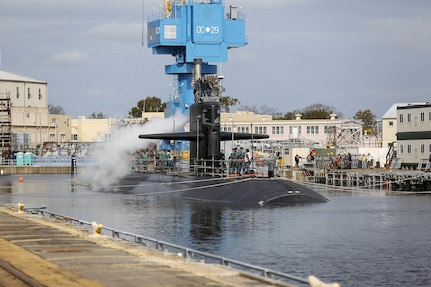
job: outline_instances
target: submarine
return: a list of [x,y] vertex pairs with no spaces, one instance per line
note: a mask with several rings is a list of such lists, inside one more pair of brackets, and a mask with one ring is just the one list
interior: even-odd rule
[[191,105],[189,119],[190,131],[182,132],[151,134],[140,134],[139,139],[180,140],[190,141],[190,154],[188,170],[183,171],[159,173],[147,173],[143,180],[146,182],[159,183],[155,186],[152,185],[152,190],[158,193],[166,193],[175,194],[182,198],[210,202],[262,205],[270,204],[279,205],[328,202],[325,197],[313,190],[300,184],[274,176],[273,169],[275,165],[275,159],[265,160],[267,174],[257,174],[252,170],[247,174],[229,174],[228,169],[223,172],[221,166],[227,166],[220,149],[222,141],[235,140],[245,140],[264,139],[269,137],[268,135],[230,132],[221,131],[220,122],[220,103],[217,96],[211,96],[211,85],[207,84],[208,80],[199,73],[201,63],[201,59],[195,59],[194,78],[202,84],[195,85],[194,90],[196,102]]
[[[144,170],[134,178],[129,177],[132,186],[149,184],[150,188],[142,188],[138,192],[161,194],[165,193],[187,199],[212,202],[259,205],[271,204],[278,205],[327,202],[325,197],[303,185],[274,176],[275,158],[263,160],[260,166],[254,164],[248,174],[232,174],[227,167],[232,162],[225,159],[221,151],[221,142],[231,140],[251,140],[252,154],[253,156],[253,141],[269,138],[269,135],[221,131],[220,122],[221,103],[220,99],[223,88],[220,83],[223,76],[217,73],[217,67],[209,62],[227,62],[228,50],[239,48],[248,44],[245,32],[245,16],[241,7],[230,5],[226,11],[224,1],[208,0],[202,1],[164,0],[161,13],[153,10],[153,14],[148,17],[147,26],[147,46],[152,49],[154,55],[169,55],[175,57],[175,63],[165,66],[165,74],[174,76],[177,83],[174,94],[168,102],[165,111],[165,117],[175,116],[178,112],[189,116],[189,131],[166,133],[140,134],[138,138],[164,140],[161,149],[178,150],[168,143],[173,141],[174,145],[183,142],[189,146],[189,161],[186,166],[176,167],[157,166],[154,170]],[[267,172],[254,171],[255,166]]]

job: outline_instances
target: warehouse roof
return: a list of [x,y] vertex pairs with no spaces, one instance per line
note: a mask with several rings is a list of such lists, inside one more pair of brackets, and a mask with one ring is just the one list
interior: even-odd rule
[[22,76],[15,74],[3,71],[0,70],[0,81],[5,81],[20,82],[37,83],[46,84],[47,82],[34,79],[28,77]]

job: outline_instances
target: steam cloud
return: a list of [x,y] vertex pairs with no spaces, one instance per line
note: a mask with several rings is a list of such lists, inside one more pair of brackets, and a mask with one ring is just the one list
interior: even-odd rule
[[130,171],[129,163],[132,158],[135,151],[146,148],[151,143],[158,143],[160,140],[142,139],[137,138],[141,134],[158,133],[173,132],[174,126],[181,130],[188,121],[188,116],[180,115],[166,119],[154,119],[142,125],[129,125],[122,127],[113,127],[111,131],[111,141],[97,146],[95,151],[92,156],[94,163],[79,173],[79,180],[92,186],[94,190],[104,189],[116,185],[120,180],[128,175]]

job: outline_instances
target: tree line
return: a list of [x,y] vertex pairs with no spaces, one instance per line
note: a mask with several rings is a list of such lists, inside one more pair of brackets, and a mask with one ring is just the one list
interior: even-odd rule
[[[342,112],[338,111],[335,107],[318,103],[310,105],[302,109],[297,109],[283,113],[279,112],[274,108],[266,105],[256,106],[242,105],[238,99],[227,96],[220,96],[219,100],[222,112],[230,112],[232,107],[237,106],[237,111],[248,111],[257,114],[271,115],[274,120],[295,120],[297,114],[301,114],[301,119],[329,119],[331,114],[335,114],[337,118],[343,118],[344,116]],[[146,97],[146,98],[139,100],[136,105],[132,107],[128,113],[129,117],[134,118],[141,118],[143,112],[163,112],[168,104],[157,97]],[[358,110],[353,118],[354,119],[363,121],[363,130],[369,134],[373,134],[377,133],[376,116],[369,108],[365,110]],[[60,106],[56,106],[49,104],[48,109],[50,114],[64,114],[64,109]],[[102,119],[107,117],[103,112],[97,112],[93,111],[88,117],[90,119]]]

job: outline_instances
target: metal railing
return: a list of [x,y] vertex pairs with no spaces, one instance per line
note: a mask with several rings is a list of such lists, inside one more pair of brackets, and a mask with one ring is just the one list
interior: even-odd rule
[[[23,166],[71,166],[71,156],[35,156],[30,160],[22,160],[21,163],[15,159],[2,159],[0,163],[1,166],[18,166],[16,165]],[[94,160],[90,157],[86,156],[77,156],[76,159],[78,166],[86,166],[94,164]]]
[[[166,252],[170,251],[172,254],[174,252],[189,260],[194,260],[209,264],[214,263],[236,269],[240,271],[256,275],[262,279],[283,280],[287,280],[308,284],[308,280],[303,278],[266,268],[250,264],[222,256],[214,255],[210,253],[188,248],[183,246],[136,234],[122,231],[112,228],[104,226],[102,230],[103,235],[111,236],[112,238],[125,240],[129,242],[138,243],[157,250]],[[81,220],[69,217],[41,209],[37,210],[39,215],[64,222],[72,223],[87,227],[91,230],[93,226],[91,222]],[[287,282],[279,281],[282,283],[288,284]]]
[[161,173],[174,175],[175,174],[187,174],[200,176],[221,177],[229,177],[230,175],[247,174],[252,174],[258,177],[263,177],[268,173],[269,165],[275,168],[275,160],[267,159],[251,160],[247,165],[243,159],[227,160],[203,159],[195,160],[191,163],[187,160],[178,159],[174,160],[148,159],[135,159],[130,162],[130,171],[133,173]]

